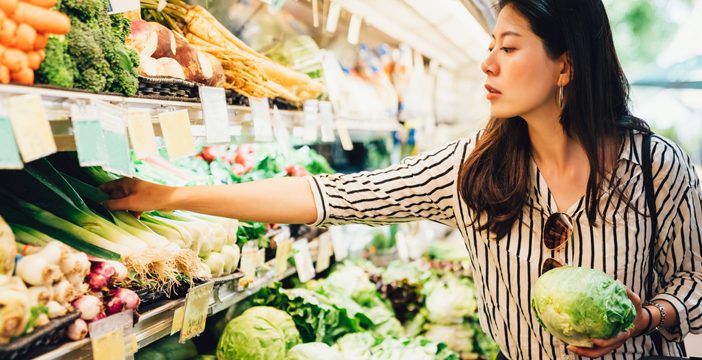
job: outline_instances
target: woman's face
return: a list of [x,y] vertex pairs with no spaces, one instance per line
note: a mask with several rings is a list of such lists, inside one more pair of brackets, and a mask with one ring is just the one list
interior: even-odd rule
[[487,98],[491,104],[491,116],[497,118],[508,118],[516,116],[521,116],[526,119],[532,114],[540,113],[546,110],[550,112],[558,109],[556,102],[556,95],[558,88],[559,75],[564,66],[562,59],[551,59],[547,54],[542,39],[532,32],[528,20],[509,5],[500,11],[494,31],[489,54],[481,66],[482,70],[487,76],[485,85],[487,92]]

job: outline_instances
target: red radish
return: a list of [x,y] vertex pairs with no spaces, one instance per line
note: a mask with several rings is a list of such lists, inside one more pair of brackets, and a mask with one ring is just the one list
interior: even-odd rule
[[100,275],[104,276],[108,280],[114,276],[116,272],[114,266],[110,263],[106,261],[94,261],[91,265],[91,273]]
[[88,283],[89,285],[91,290],[96,291],[101,291],[107,288],[108,286],[108,278],[100,274],[94,273],[91,272],[88,276]]
[[141,20],[132,20],[131,25],[131,33],[125,41],[126,45],[135,50],[141,55],[148,57],[152,57],[158,46],[158,33],[156,28],[151,23]]
[[87,321],[94,320],[102,312],[101,305],[101,301],[98,297],[90,295],[84,295],[72,302],[72,304],[77,310],[81,312],[80,318]]
[[125,309],[137,310],[141,300],[137,294],[133,291],[129,289],[123,288],[119,288],[114,291],[112,295],[114,299],[119,299],[123,304]]
[[115,314],[120,312],[124,310],[125,306],[125,305],[121,298],[117,297],[113,297],[107,302],[106,307],[106,314],[109,315]]
[[88,325],[84,320],[79,318],[75,320],[75,322],[69,326],[68,331],[68,338],[74,341],[80,340],[86,337],[88,332]]
[[114,277],[114,281],[119,282],[125,281],[128,275],[128,270],[125,265],[117,261],[107,261],[108,264],[112,266],[115,272]]
[[103,319],[107,317],[106,313],[103,311],[99,313],[94,320],[95,321],[97,321]]
[[157,46],[155,50],[151,56],[156,59],[164,57],[174,57],[176,54],[176,40],[174,34],[171,30],[164,26],[158,23],[152,22],[151,21],[151,25],[155,30],[157,34]]

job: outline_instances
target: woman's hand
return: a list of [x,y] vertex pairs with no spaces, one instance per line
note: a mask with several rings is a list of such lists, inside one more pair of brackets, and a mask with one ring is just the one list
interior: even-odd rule
[[572,346],[566,347],[569,351],[584,357],[596,358],[603,356],[612,352],[619,347],[630,338],[637,336],[646,331],[649,324],[649,313],[643,310],[639,296],[627,288],[627,295],[632,302],[636,310],[636,315],[634,321],[634,327],[627,331],[622,332],[615,336],[609,339],[593,339],[592,341],[594,346],[591,348]]
[[152,183],[132,178],[124,178],[119,180],[114,181],[101,185],[100,189],[108,194],[112,200],[106,201],[102,204],[110,210],[127,210],[138,213],[154,210],[168,210],[171,198],[176,188]]

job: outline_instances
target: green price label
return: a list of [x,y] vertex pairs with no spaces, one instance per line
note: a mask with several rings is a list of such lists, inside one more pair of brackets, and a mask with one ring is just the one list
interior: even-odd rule
[[10,119],[6,117],[0,117],[0,169],[20,169],[24,167],[20,157],[14,135]]

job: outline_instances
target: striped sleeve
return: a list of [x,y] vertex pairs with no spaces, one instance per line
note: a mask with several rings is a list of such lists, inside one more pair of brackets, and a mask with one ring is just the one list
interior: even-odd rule
[[315,198],[318,217],[313,226],[323,226],[354,223],[373,225],[380,225],[426,219],[442,223],[455,227],[454,207],[458,204],[456,180],[460,166],[467,153],[471,141],[463,139],[452,142],[440,148],[405,159],[399,164],[382,170],[349,174],[320,175],[308,178]]
[[[689,333],[702,333],[702,327],[702,246],[702,195],[698,178],[688,156],[675,145],[667,142],[663,144],[659,143],[663,149],[658,152],[665,159],[661,163],[658,174],[654,174],[654,184],[660,182],[656,191],[657,202],[661,202],[658,217],[663,220],[663,225],[669,224],[660,235],[663,241],[657,250],[657,262],[656,267],[661,277],[657,294],[653,299],[668,301],[676,310],[680,325],[674,329],[662,330],[662,334],[668,341],[679,342]],[[654,148],[653,153],[657,152]]]

